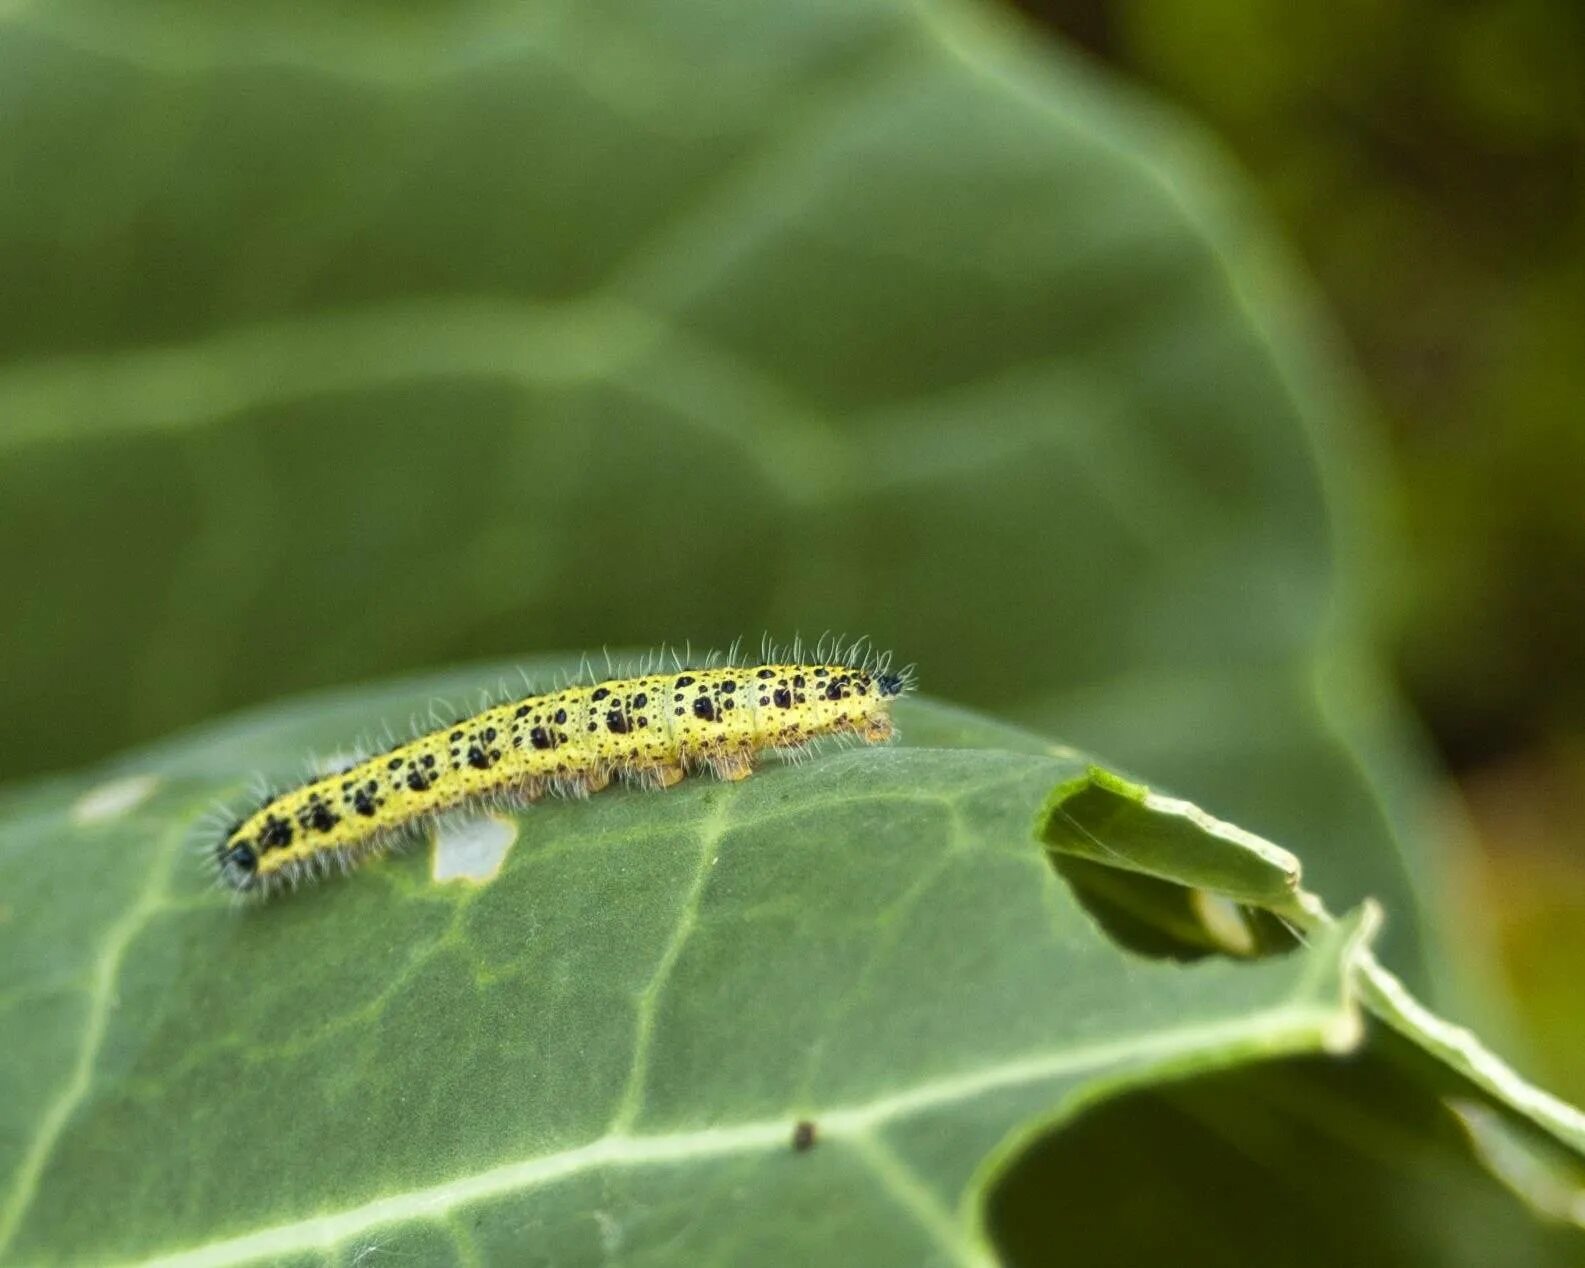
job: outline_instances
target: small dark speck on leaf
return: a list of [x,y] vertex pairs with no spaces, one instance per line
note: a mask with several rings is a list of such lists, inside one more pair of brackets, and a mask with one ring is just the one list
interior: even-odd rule
[[793,1131],[792,1140],[793,1149],[798,1152],[804,1152],[810,1150],[816,1142],[816,1124],[809,1120],[801,1120],[796,1123]]

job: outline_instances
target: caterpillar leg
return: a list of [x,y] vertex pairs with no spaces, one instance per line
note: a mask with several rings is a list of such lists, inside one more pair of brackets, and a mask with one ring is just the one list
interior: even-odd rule
[[685,777],[686,771],[681,764],[671,763],[629,767],[623,773],[624,781],[643,787],[663,790],[674,786]]
[[894,728],[890,718],[878,716],[869,720],[862,730],[862,735],[865,741],[872,743],[879,743],[890,739],[894,732]]
[[712,756],[709,760],[713,773],[722,780],[737,782],[750,776],[753,770],[751,756],[745,752],[731,752]]

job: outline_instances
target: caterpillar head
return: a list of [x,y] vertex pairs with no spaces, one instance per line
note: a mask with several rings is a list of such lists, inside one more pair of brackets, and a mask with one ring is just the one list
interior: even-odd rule
[[[860,672],[854,675],[851,686],[858,708],[857,730],[868,742],[883,742],[891,738],[895,731],[890,708],[892,701],[914,688],[911,672],[886,670],[870,674]],[[848,678],[837,679],[844,701],[850,688]]]
[[252,843],[244,839],[238,839],[243,824],[239,823],[229,830],[216,849],[216,859],[221,878],[230,887],[239,891],[251,890],[258,882],[258,855]]
[[892,672],[878,675],[875,680],[876,689],[881,698],[891,698],[902,694],[909,689],[910,684],[905,674]]

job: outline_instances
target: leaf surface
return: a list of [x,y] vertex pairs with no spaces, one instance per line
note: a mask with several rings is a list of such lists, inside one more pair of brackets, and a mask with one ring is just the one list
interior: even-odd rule
[[[1348,1051],[1363,1038],[1354,985],[1371,923],[1367,912],[1315,926],[1305,947],[1254,962],[1212,957],[1189,966],[1139,958],[1110,940],[1049,863],[1034,830],[1055,791],[1083,783],[1087,761],[1036,736],[924,701],[900,705],[904,746],[825,753],[803,765],[769,764],[742,785],[692,779],[665,793],[612,789],[585,802],[549,801],[501,819],[514,839],[491,880],[436,880],[436,841],[271,904],[238,909],[212,888],[197,826],[216,799],[236,798],[255,768],[274,781],[300,774],[302,758],[494,675],[477,672],[290,703],[143,751],[101,770],[12,791],[0,805],[0,1003],[23,1094],[4,1098],[2,1243],[7,1262],[352,1263],[376,1250],[438,1262],[545,1261],[991,1262],[986,1192],[1050,1125],[1123,1089],[1283,1056]],[[1224,877],[1243,834],[1181,833],[1174,848],[1190,878]],[[1112,850],[1156,850],[1160,834],[1103,825]],[[1279,855],[1269,845],[1244,870],[1252,877]]]
[[[436,1236],[456,1254],[502,1252],[525,1230],[550,1260],[589,1258],[604,1245],[635,1263],[668,1249],[740,1259],[776,1244],[784,1257],[830,1258],[840,1245],[869,1248],[866,1258],[976,1260],[986,1253],[968,1216],[984,1157],[1081,1088],[1348,1040],[1341,937],[1309,953],[1255,966],[1216,963],[1190,974],[1136,964],[1095,929],[1047,863],[1030,827],[1046,790],[1079,769],[1072,757],[963,745],[964,717],[917,704],[901,718],[921,746],[833,753],[801,766],[771,766],[740,786],[695,779],[666,794],[612,791],[583,803],[543,802],[511,820],[518,836],[493,882],[433,882],[433,846],[265,906],[235,910],[189,846],[204,809],[245,782],[223,736],[197,735],[86,782],[69,781],[12,799],[2,891],[13,897],[0,985],[36,1094],[8,1100],[20,1159],[7,1208],[22,1263],[196,1252],[201,1263],[303,1252],[350,1254],[391,1237]],[[291,707],[241,727],[267,755],[347,737],[334,703]],[[818,1214],[831,1191],[853,1195],[840,1220]],[[145,799],[103,812],[136,777]],[[799,1120],[815,1124],[815,1148],[792,1148]],[[264,770],[278,779],[301,765],[282,757]]]

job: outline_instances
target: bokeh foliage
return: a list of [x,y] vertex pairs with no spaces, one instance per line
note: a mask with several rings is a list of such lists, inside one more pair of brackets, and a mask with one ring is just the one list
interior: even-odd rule
[[1585,735],[1585,588],[1585,514],[1581,514],[1585,431],[1580,425],[1585,376],[1578,350],[1585,338],[1585,10],[1570,0],[1531,0],[1451,5],[1429,0],[1357,0],[1300,11],[1277,0],[1019,0],[1022,6],[1209,120],[1248,169],[1316,275],[1369,379],[1395,462],[1390,486],[1408,547],[1384,579],[1380,606],[1394,628],[1400,669],[1443,749],[1459,766],[1503,755],[1550,737]]
[[723,17],[679,0],[634,13],[621,7],[436,9],[392,26],[333,9],[309,26],[283,13],[64,5],[11,16],[3,48],[14,111],[0,242],[11,280],[0,385],[0,535],[15,544],[0,610],[9,637],[0,764],[11,773],[69,764],[250,700],[474,655],[835,630],[866,634],[917,663],[930,690],[1026,721],[1136,767],[1308,855],[1316,884],[1340,907],[1375,893],[1396,913],[1388,938],[1406,972],[1424,972],[1406,836],[1388,825],[1405,785],[1382,762],[1363,772],[1349,734],[1380,720],[1348,592],[1352,487],[1364,473],[1332,369],[1309,352],[1303,305],[1249,207],[1182,129],[976,6],[739,6]]
[[1393,549],[1376,548],[1373,611],[1389,633],[1396,673],[1457,781],[1443,796],[1472,806],[1483,854],[1480,916],[1502,926],[1502,961],[1546,1077],[1579,1097],[1585,1090],[1578,1019],[1585,1014],[1585,991],[1569,972],[1571,931],[1585,924],[1585,838],[1576,813],[1585,785],[1585,433],[1580,402],[1585,399],[1585,9],[1570,0],[1445,4],[1430,0],[1361,0],[1301,10],[1273,0],[1015,0],[1033,15],[1210,123],[1243,165],[1319,282],[1353,358],[1365,371],[1392,475],[1376,491],[1399,528]]

